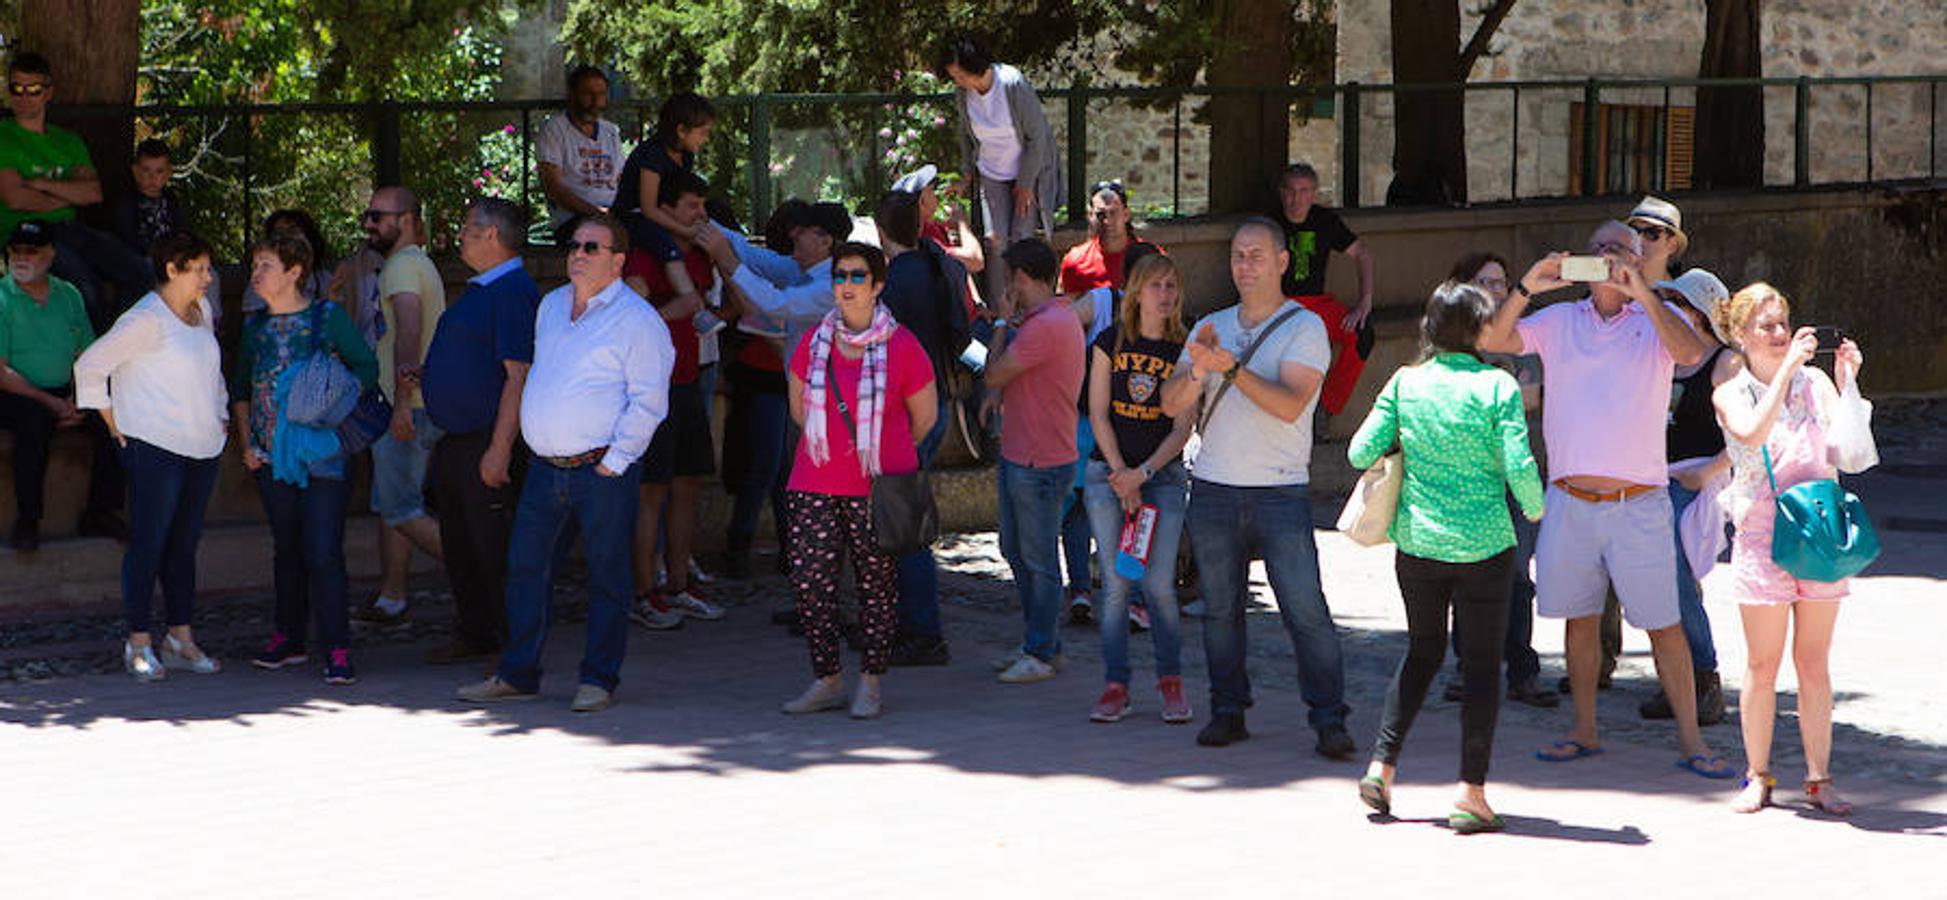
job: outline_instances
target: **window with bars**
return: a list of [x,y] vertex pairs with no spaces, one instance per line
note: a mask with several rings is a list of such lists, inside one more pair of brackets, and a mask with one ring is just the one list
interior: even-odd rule
[[1595,117],[1596,137],[1595,190],[1584,185],[1585,105],[1579,102],[1570,104],[1569,174],[1571,195],[1621,194],[1688,189],[1692,185],[1695,107],[1599,104]]

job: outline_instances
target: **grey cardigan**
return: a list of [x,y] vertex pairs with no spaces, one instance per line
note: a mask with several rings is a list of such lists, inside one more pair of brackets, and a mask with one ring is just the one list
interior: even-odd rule
[[[1065,201],[1066,195],[1063,166],[1041,103],[1033,88],[1015,67],[997,62],[992,65],[996,88],[1005,91],[1014,128],[1022,144],[1021,177],[1032,187],[1044,221],[1052,222],[1055,209]],[[970,181],[978,177],[976,140],[971,130],[967,90],[956,89],[956,109],[959,114],[959,138],[963,159],[962,175]]]

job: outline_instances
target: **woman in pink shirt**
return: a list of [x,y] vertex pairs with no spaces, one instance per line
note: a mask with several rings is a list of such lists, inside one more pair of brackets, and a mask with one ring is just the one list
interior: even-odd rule
[[929,431],[938,413],[932,364],[916,336],[898,325],[878,299],[886,278],[886,260],[878,248],[850,241],[833,251],[831,276],[836,309],[800,341],[789,363],[789,411],[804,430],[787,485],[788,547],[799,618],[809,647],[814,680],[799,696],[783,705],[783,712],[795,714],[837,709],[845,705],[837,603],[838,577],[847,554],[857,577],[863,645],[860,679],[850,707],[853,718],[875,718],[881,710],[880,679],[888,665],[897,618],[897,557],[879,548],[869,501],[873,477],[913,473],[919,469],[916,439]]

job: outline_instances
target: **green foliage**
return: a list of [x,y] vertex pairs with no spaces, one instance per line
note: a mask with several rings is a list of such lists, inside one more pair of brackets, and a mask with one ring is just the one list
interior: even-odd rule
[[[138,79],[138,101],[146,105],[195,106],[384,100],[491,101],[499,81],[500,37],[510,22],[498,0],[440,0],[402,4],[352,0],[323,4],[294,0],[145,0],[142,11],[142,61]],[[176,148],[177,182],[196,227],[224,251],[244,246],[268,211],[282,207],[305,208],[317,217],[334,252],[341,254],[361,236],[357,216],[371,187],[373,120],[361,113],[274,113],[245,116],[197,116],[147,119],[139,124],[143,135],[161,135]],[[438,238],[450,231],[465,201],[481,192],[472,181],[484,172],[511,172],[516,195],[520,186],[520,147],[505,131],[506,115],[425,114],[401,122],[402,179],[420,193]]]

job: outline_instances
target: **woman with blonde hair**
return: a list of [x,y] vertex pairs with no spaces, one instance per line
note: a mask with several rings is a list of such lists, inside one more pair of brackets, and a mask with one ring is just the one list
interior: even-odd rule
[[1871,407],[1858,393],[1857,377],[1864,360],[1855,342],[1843,339],[1835,350],[1837,385],[1823,371],[1805,364],[1820,350],[1814,327],[1791,328],[1789,300],[1771,286],[1761,281],[1741,289],[1719,308],[1719,328],[1744,355],[1745,367],[1713,392],[1713,401],[1734,469],[1723,503],[1737,530],[1732,543],[1730,590],[1740,609],[1747,645],[1747,666],[1741,701],[1741,718],[1748,772],[1732,809],[1750,814],[1769,804],[1774,780],[1769,770],[1776,704],[1775,681],[1791,633],[1790,647],[1798,684],[1797,712],[1806,767],[1804,795],[1813,807],[1837,815],[1848,815],[1853,807],[1831,787],[1830,765],[1833,694],[1827,662],[1841,598],[1849,592],[1847,581],[1821,582],[1798,579],[1772,561],[1773,531],[1779,493],[1803,482],[1835,478],[1838,471],[1860,472],[1877,462],[1868,424]]
[[1133,264],[1114,323],[1093,341],[1086,401],[1096,444],[1085,469],[1084,499],[1094,537],[1104,592],[1099,620],[1106,685],[1089,717],[1096,722],[1115,722],[1130,713],[1127,610],[1133,579],[1117,565],[1123,531],[1147,506],[1155,508],[1141,581],[1149,613],[1163,720],[1177,725],[1193,718],[1180,678],[1179,611],[1175,596],[1174,565],[1187,509],[1187,475],[1180,456],[1194,425],[1194,406],[1175,417],[1163,413],[1160,387],[1173,373],[1188,335],[1181,313],[1180,280],[1176,264],[1167,256],[1152,253]]

